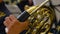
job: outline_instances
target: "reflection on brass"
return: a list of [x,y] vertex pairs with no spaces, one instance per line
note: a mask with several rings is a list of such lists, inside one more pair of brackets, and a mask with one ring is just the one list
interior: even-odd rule
[[[28,26],[30,27],[26,33],[27,34],[42,34],[40,33],[44,32],[44,34],[46,34],[49,30],[50,29],[53,22],[54,17],[54,13],[53,12],[55,11],[51,10],[53,9],[47,6],[42,6],[42,7],[29,17],[28,20],[29,20],[31,24]],[[38,7],[38,6],[37,5],[37,7]]]
[[57,30],[60,31],[60,26],[57,26]]
[[0,17],[2,17],[6,15],[4,12],[0,11]]

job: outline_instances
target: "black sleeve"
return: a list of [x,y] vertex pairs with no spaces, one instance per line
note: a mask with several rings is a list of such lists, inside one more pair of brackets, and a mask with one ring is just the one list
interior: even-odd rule
[[6,34],[5,31],[5,27],[3,23],[6,16],[9,16],[11,14],[7,8],[6,9],[5,5],[3,1],[1,4],[0,2],[0,34]]
[[33,1],[32,4],[30,5],[28,0],[23,0],[19,3],[17,3],[17,5],[21,11],[22,13],[24,10],[25,5],[33,6],[32,5],[33,5]]

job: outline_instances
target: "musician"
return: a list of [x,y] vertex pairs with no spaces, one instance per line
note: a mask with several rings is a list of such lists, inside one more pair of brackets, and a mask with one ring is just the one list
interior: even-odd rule
[[[9,31],[8,31],[8,34],[10,33],[10,34],[13,34],[9,32],[13,31],[14,34],[14,30],[11,30],[12,29],[12,27],[9,27],[10,25],[8,27],[5,25],[7,23],[4,21],[6,16],[9,16],[11,14],[9,11],[6,7],[4,3],[3,0],[0,0],[0,34],[6,34],[6,32],[5,32],[5,26],[8,28]],[[18,25],[20,22],[17,20],[18,22],[16,22],[17,24],[16,26],[21,26],[18,30],[16,29],[15,29],[17,32],[15,32],[16,33],[19,32],[19,33],[22,31],[25,30],[26,27],[27,27],[28,23],[27,21],[23,23],[23,22],[20,25]],[[3,21],[4,21],[4,24],[3,24]],[[9,20],[8,23],[10,23]],[[20,31],[18,31],[20,29]],[[11,22],[12,23],[12,21]],[[12,18],[12,17],[11,17]],[[7,19],[6,19],[7,20]],[[14,19],[13,19],[14,20]],[[14,22],[13,22],[14,23]],[[4,25],[5,25],[5,26]],[[12,25],[11,26],[12,26]],[[14,25],[15,26],[15,25]],[[23,28],[24,27],[24,28]],[[23,28],[23,29],[22,28]],[[23,34],[24,34],[24,33]]]
[[30,23],[26,20],[25,22],[21,22],[17,20],[18,19],[13,16],[14,15],[9,15],[11,16],[5,18],[4,25],[7,26],[5,27],[9,29],[8,30],[7,34],[18,34],[27,29],[29,24]]

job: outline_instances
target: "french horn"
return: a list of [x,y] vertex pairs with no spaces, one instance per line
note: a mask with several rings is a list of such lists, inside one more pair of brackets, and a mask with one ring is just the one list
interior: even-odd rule
[[[29,23],[30,21],[28,32],[27,30],[26,34],[43,34],[41,33],[46,34],[49,32],[49,31],[53,23],[54,17],[54,11],[51,7],[44,5],[42,6],[38,9],[36,10],[38,11],[34,10],[36,11],[32,14],[31,15],[28,19]],[[31,11],[35,9],[38,7],[40,6],[34,6],[28,9]],[[27,9],[27,11],[28,11],[28,10]],[[34,9],[33,9],[33,8],[34,8]]]

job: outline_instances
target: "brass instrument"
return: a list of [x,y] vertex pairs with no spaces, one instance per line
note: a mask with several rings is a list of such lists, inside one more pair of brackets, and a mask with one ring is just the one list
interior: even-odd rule
[[54,16],[53,10],[49,7],[47,6],[43,6],[38,10],[37,11],[37,12],[31,15],[28,19],[30,22],[29,28],[30,27],[26,33],[27,34],[42,34],[40,33],[44,32],[44,34],[46,34],[49,30],[50,29],[53,22]]
[[[26,32],[26,34],[42,34],[43,31],[43,34],[45,34],[48,33],[52,25],[54,19],[54,12],[53,9],[50,7],[49,6],[44,6],[43,2],[40,6],[34,6],[29,9],[27,11],[30,11],[30,12],[27,13],[30,13],[32,15],[28,19],[30,23],[28,31]],[[30,13],[31,11],[33,11],[32,13]],[[35,9],[35,10],[34,10]],[[34,11],[33,10],[34,10]]]
[[[54,18],[54,12],[52,8],[48,6],[44,6],[44,4],[45,4],[49,1],[47,0],[38,6],[34,6],[30,8],[27,10],[26,10],[30,15],[28,19],[29,23],[30,22],[28,31],[24,34],[43,34],[41,33],[45,34],[48,33],[52,25]],[[16,17],[19,18],[19,17],[20,16]]]

